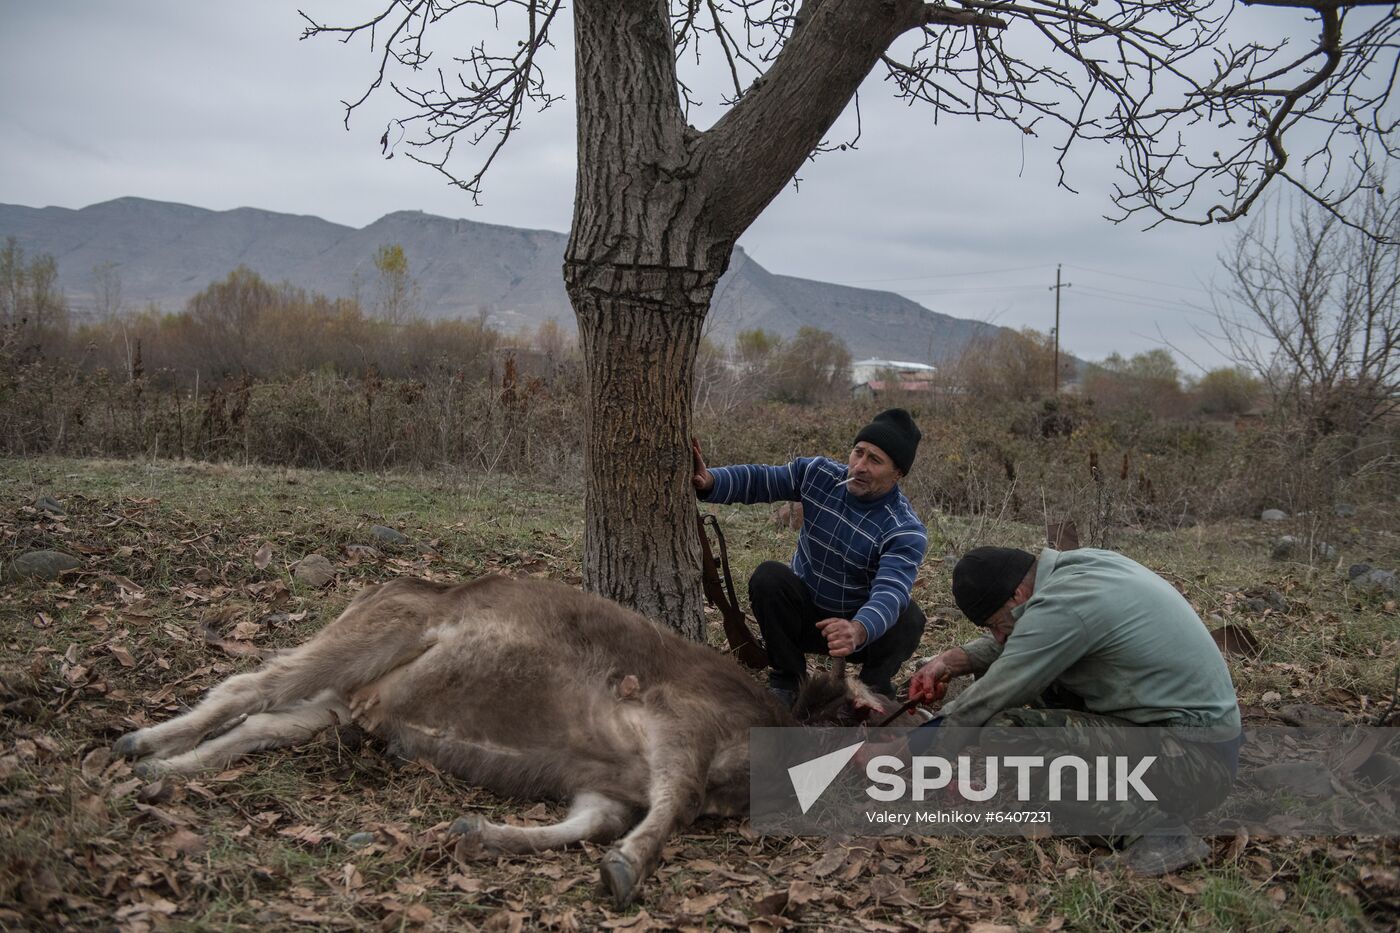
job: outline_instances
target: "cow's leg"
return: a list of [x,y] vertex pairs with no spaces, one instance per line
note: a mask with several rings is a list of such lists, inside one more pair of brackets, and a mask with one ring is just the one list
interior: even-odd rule
[[344,695],[402,665],[407,664],[430,648],[435,641],[411,626],[395,626],[397,620],[386,619],[384,630],[370,638],[347,636],[332,626],[301,647],[275,658],[255,672],[235,676],[214,687],[194,709],[167,722],[131,733],[116,741],[113,751],[122,756],[167,758],[191,750],[208,736],[237,723],[238,718],[288,706],[293,702],[313,697],[333,687]]
[[650,771],[649,808],[645,816],[620,843],[607,853],[601,867],[602,881],[619,910],[631,901],[637,885],[648,877],[657,867],[663,847],[678,827],[690,824],[699,814],[703,803],[708,754],[691,742],[673,741],[655,751],[648,759]]
[[308,740],[324,729],[350,720],[349,710],[333,691],[326,691],[311,700],[298,701],[286,707],[249,716],[230,730],[214,738],[202,742],[189,751],[168,758],[149,758],[137,763],[134,769],[138,775],[150,779],[166,774],[187,774],[223,768],[235,760],[254,751],[299,744]]
[[632,808],[625,803],[594,792],[582,792],[574,799],[568,816],[561,822],[547,826],[519,827],[494,823],[473,817],[464,817],[456,821],[448,831],[462,836],[465,854],[474,855],[521,854],[560,848],[582,841],[606,843],[614,840],[626,830],[632,819]]
[[188,712],[165,722],[127,734],[114,743],[113,752],[128,757],[152,756],[162,758],[186,752],[198,745],[207,735],[235,720],[266,709],[269,704],[261,685],[267,670],[232,677],[215,687],[201,702]]

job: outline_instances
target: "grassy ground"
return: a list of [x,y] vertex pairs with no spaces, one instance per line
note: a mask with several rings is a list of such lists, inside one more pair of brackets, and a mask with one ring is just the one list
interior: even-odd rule
[[[577,583],[582,515],[578,495],[494,478],[447,484],[431,479],[163,463],[0,460],[0,561],[42,547],[82,556],[85,568],[57,583],[13,583],[0,588],[0,928],[266,928],[707,929],[1157,929],[1187,927],[1278,930],[1392,927],[1400,916],[1396,843],[1371,839],[1217,838],[1211,864],[1153,881],[1096,872],[1091,849],[1075,839],[856,840],[848,844],[759,838],[740,823],[705,823],[678,837],[638,908],[614,915],[594,888],[599,851],[591,849],[491,862],[458,862],[444,831],[452,819],[468,810],[528,822],[555,812],[532,802],[504,801],[346,734],[304,749],[252,758],[222,774],[144,784],[105,751],[119,733],[175,714],[219,679],[257,663],[204,643],[196,625],[209,616],[226,637],[268,648],[295,644],[337,614],[360,586],[405,573],[459,580],[485,572],[543,574]],[[1362,719],[1389,701],[1400,638],[1395,603],[1353,592],[1342,573],[1268,560],[1269,543],[1280,530],[1247,523],[1162,533],[1115,532],[1108,544],[1169,575],[1211,621],[1248,625],[1264,646],[1258,660],[1231,663],[1247,715],[1263,722],[1279,704],[1307,701]],[[971,634],[951,608],[947,566],[934,558],[952,543],[1037,543],[1034,528],[977,525],[942,516],[916,593],[931,621],[924,647],[928,653]],[[763,507],[723,510],[737,576],[793,545]],[[1342,541],[1342,559],[1400,564],[1395,510],[1363,509]],[[290,565],[314,550],[337,564],[337,580],[324,590],[296,582]],[[1288,612],[1249,610],[1245,598],[1263,587],[1285,595]],[[396,527],[411,543],[368,550],[371,523]],[[59,499],[67,514],[55,518],[31,507],[41,494]]]

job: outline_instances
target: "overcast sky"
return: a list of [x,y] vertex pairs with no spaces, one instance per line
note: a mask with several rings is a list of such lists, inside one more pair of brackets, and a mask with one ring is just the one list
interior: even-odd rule
[[[430,169],[403,158],[383,159],[376,144],[395,102],[387,96],[343,127],[340,100],[362,92],[374,61],[364,42],[346,46],[324,39],[302,42],[297,4],[255,0],[219,4],[147,0],[89,2],[0,0],[0,202],[77,208],[125,195],[221,209],[249,206],[364,226],[388,212],[410,209],[486,222],[567,231],[574,183],[571,65],[566,31],[550,79],[567,100],[542,114],[532,114],[489,176],[481,207]],[[1090,359],[1160,347],[1162,335],[1208,366],[1222,361],[1192,326],[1207,326],[1210,282],[1219,275],[1217,257],[1235,233],[1230,227],[1164,226],[1150,232],[1107,222],[1113,158],[1108,146],[1083,152],[1070,168],[1077,195],[1057,187],[1050,140],[1030,140],[1005,125],[945,119],[936,127],[925,112],[897,103],[876,79],[861,91],[862,135],[857,149],[812,161],[741,240],[742,247],[772,272],[899,292],[941,313],[1046,330],[1053,324],[1055,264],[1064,264],[1063,343],[1071,352]],[[367,7],[364,3],[305,0],[303,7],[325,17]],[[700,111],[692,120],[703,127],[713,114]],[[1301,37],[1308,31],[1300,14],[1294,18]]]

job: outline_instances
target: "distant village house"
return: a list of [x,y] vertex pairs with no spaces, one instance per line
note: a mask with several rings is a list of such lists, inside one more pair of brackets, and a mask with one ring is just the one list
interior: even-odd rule
[[851,368],[853,397],[860,400],[872,400],[891,393],[927,393],[933,391],[936,367],[923,363],[872,358],[853,362]]

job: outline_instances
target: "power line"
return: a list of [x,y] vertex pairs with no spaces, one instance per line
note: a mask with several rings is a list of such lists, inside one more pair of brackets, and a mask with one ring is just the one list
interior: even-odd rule
[[911,295],[933,295],[979,293],[1037,289],[1041,289],[1041,285],[1007,285],[1003,286],[975,286],[959,288],[914,290],[901,290],[900,294]]
[[1070,268],[1102,275],[1145,283],[1208,293],[1210,290],[1197,286],[1185,285],[1118,273],[1072,264],[1064,264]]
[[1185,312],[1195,314],[1210,314],[1200,306],[1185,301],[1177,303],[1153,299],[1147,296],[1131,295],[1097,288],[1093,286],[1085,286],[1081,283],[1084,294],[1091,297],[1140,306],[1152,310],[1174,312]]
[[933,279],[986,275],[1033,270],[1047,267],[1048,263],[1028,266],[1014,267],[965,272],[944,273],[927,275],[857,280],[849,280],[844,284],[862,284],[904,281],[919,281]]

